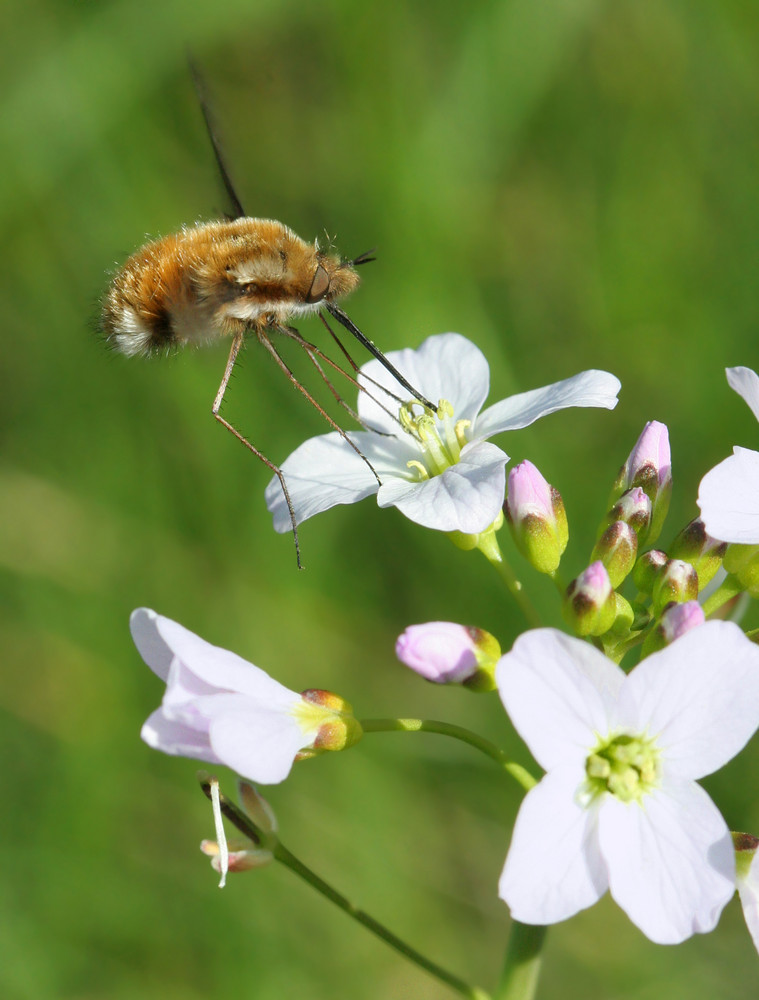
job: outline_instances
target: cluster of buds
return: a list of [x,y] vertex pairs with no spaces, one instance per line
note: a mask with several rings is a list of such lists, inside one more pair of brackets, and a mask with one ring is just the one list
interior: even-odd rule
[[[647,424],[614,483],[609,506],[592,553],[590,565],[571,582],[564,595],[563,610],[565,619],[577,635],[599,638],[607,648],[640,638],[646,654],[667,645],[680,635],[704,621],[704,613],[698,601],[701,592],[717,573],[725,556],[726,545],[709,537],[701,520],[694,520],[677,536],[667,552],[651,548],[640,551],[658,540],[669,507],[672,485],[670,449],[666,425],[654,421]],[[629,577],[637,590],[631,601],[623,597],[618,590]],[[756,580],[759,588],[759,546],[755,552]]]

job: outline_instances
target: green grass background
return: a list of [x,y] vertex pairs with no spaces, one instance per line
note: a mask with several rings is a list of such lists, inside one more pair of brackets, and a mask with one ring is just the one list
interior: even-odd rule
[[[0,994],[10,1000],[197,1000],[210,997],[437,998],[448,993],[276,867],[238,877],[221,893],[197,845],[213,828],[191,761],[157,755],[139,741],[139,728],[163,692],[130,643],[126,621],[134,606],[148,605],[259,664],[292,688],[332,687],[353,702],[359,716],[425,715],[472,726],[527,760],[495,699],[425,685],[395,663],[394,638],[409,623],[445,617],[487,627],[508,646],[523,625],[485,561],[369,502],[323,514],[300,529],[305,571],[297,573],[291,539],[273,534],[262,496],[269,475],[209,415],[227,352],[224,344],[149,362],[110,355],[92,329],[108,273],[145,239],[221,212],[224,203],[186,67],[188,47],[204,69],[232,172],[250,214],[280,218],[308,240],[327,231],[346,255],[379,248],[348,311],[384,350],[417,344],[429,334],[456,329],[480,345],[490,361],[493,399],[594,367],[615,371],[624,385],[618,410],[568,412],[500,441],[515,461],[529,456],[565,495],[572,535],[565,568],[569,577],[585,564],[613,477],[647,419],[670,426],[676,488],[665,543],[694,515],[698,479],[737,443],[752,447],[758,438],[755,420],[723,380],[725,365],[757,365],[759,22],[754,5],[663,0],[517,0],[471,3],[234,0],[83,3],[29,0],[0,13],[2,451],[0,456],[1,726]],[[269,795],[289,848],[410,942],[485,987],[496,980],[509,921],[495,890],[518,800],[515,788],[474,752],[434,736],[376,735],[349,752],[305,763]],[[757,988],[757,959],[734,901],[714,934],[671,949],[653,946],[608,900],[549,932],[541,997],[567,1000],[744,998]],[[252,344],[233,381],[225,413],[276,461],[323,426]],[[756,742],[707,786],[733,827],[759,832]],[[525,574],[549,622],[558,612],[551,588]],[[308,320],[302,332],[319,341],[321,326]]]

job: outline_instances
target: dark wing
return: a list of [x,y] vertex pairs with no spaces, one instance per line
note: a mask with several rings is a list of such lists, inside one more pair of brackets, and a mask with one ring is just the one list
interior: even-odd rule
[[220,145],[215,132],[213,120],[206,95],[204,81],[193,59],[188,57],[189,68],[215,158],[227,195],[230,200],[234,213],[230,218],[233,219],[246,217],[246,213],[237,194],[221,152]]

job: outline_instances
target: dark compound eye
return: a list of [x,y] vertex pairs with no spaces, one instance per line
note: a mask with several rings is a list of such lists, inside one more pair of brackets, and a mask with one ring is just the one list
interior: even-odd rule
[[318,265],[309,291],[305,301],[309,303],[320,301],[325,295],[329,289],[330,281],[328,273],[321,264]]

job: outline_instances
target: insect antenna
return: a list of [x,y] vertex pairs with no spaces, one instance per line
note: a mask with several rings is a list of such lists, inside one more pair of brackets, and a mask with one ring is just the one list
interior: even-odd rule
[[371,255],[375,254],[376,248],[371,248],[373,249],[364,252],[349,262],[350,265],[355,267],[370,262],[375,261],[376,257]]
[[243,435],[230,423],[219,412],[239,351],[245,335],[241,332],[234,335],[224,374],[213,404],[212,411],[214,418],[227,429],[267,467],[271,470],[278,479],[288,508],[291,522],[298,569],[303,569],[300,553],[298,529],[293,506],[283,473],[280,468],[276,465],[261,452]]
[[216,162],[225,190],[235,214],[228,217],[232,220],[247,217],[247,215],[238,196],[222,154],[206,94],[205,84],[196,64],[190,57],[188,63],[194,86]]
[[325,302],[325,306],[330,313],[382,364],[385,369],[425,407],[434,413],[438,408],[418,392],[392,364],[373,342],[367,338],[341,309],[332,302]]

